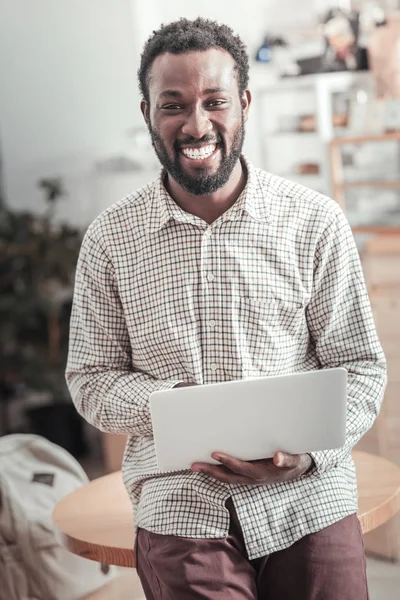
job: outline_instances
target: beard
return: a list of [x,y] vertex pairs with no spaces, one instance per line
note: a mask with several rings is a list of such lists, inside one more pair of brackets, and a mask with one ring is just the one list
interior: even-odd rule
[[[215,135],[211,134],[207,134],[200,139],[192,138],[185,138],[185,140],[176,141],[173,148],[174,156],[173,160],[169,154],[166,146],[158,131],[149,124],[149,131],[153,147],[160,162],[170,176],[184,189],[191,194],[196,196],[209,195],[215,192],[227,183],[238,160],[241,154],[245,136],[244,117],[242,112],[240,123],[233,135],[231,151],[227,153],[226,146],[221,136],[216,139]],[[199,168],[196,175],[188,174],[182,166],[180,158],[181,155],[180,150],[181,145],[189,145],[192,143],[196,146],[201,143],[218,143],[221,154],[221,162],[217,171],[213,174],[208,174],[209,168]]]

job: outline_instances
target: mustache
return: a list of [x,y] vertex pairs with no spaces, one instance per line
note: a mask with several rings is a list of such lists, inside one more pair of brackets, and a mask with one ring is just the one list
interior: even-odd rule
[[182,139],[178,140],[174,143],[174,147],[176,151],[180,150],[182,147],[187,146],[194,147],[192,148],[199,147],[205,143],[214,144],[223,144],[222,136],[216,136],[212,134],[205,134],[202,138],[198,139],[191,136],[188,136]]

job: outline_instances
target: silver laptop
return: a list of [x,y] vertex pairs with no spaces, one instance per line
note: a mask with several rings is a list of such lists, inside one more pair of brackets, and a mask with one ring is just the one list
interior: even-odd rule
[[220,451],[245,461],[272,457],[277,450],[295,454],[343,447],[345,440],[347,389],[347,372],[343,367],[277,376],[266,377],[195,386],[155,392],[150,397],[150,407],[158,466],[163,471],[189,469],[192,463],[197,461],[220,464],[210,457],[212,452]]

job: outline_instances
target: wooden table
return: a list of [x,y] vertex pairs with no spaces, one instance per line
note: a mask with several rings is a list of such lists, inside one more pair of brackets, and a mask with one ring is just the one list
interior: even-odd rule
[[[97,479],[68,495],[57,504],[53,514],[54,521],[60,533],[60,540],[70,551],[80,556],[104,563],[128,567],[136,567],[133,549],[134,541],[134,527],[131,503],[123,484],[120,470],[119,471]],[[359,517],[363,533],[367,533],[386,522],[400,510],[400,469],[388,460],[371,454],[354,451],[353,456],[356,465],[359,499]]]

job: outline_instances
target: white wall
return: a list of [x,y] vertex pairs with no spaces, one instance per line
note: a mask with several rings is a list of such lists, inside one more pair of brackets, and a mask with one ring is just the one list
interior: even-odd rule
[[[101,175],[96,171],[95,162],[117,154],[130,154],[133,146],[127,134],[132,127],[142,125],[136,79],[136,75],[142,44],[159,24],[184,16],[194,18],[199,15],[225,22],[241,35],[253,57],[267,30],[276,33],[315,22],[315,7],[325,0],[249,0],[239,5],[229,0],[205,0],[201,3],[191,3],[184,0],[71,0],[1,0],[0,39],[0,137],[7,201],[14,207],[42,210],[44,205],[37,183],[39,178],[59,175],[64,178],[69,197],[60,204],[60,217],[83,225],[109,205],[154,176],[154,166],[147,172]],[[257,114],[255,106],[247,125],[246,154],[255,162],[259,162],[260,149],[257,128]]]
[[159,0],[159,23],[171,21],[180,17],[194,18],[200,16],[212,19],[229,25],[241,36],[248,48],[252,56],[262,41],[266,31],[274,33],[281,32],[293,27],[306,26],[315,21],[313,14],[315,0],[245,0],[235,3],[230,0],[203,0],[199,3],[182,0],[176,0],[169,2]]
[[[38,179],[45,176],[62,175],[70,196],[62,203],[61,214],[71,214],[73,221],[84,223],[101,209],[118,198],[101,199],[102,187],[95,169],[95,162],[124,150],[129,143],[128,130],[142,121],[138,106],[139,98],[136,89],[137,52],[132,31],[131,4],[127,0],[2,0],[0,28],[0,133],[5,183],[8,202],[17,208],[34,207],[39,210],[43,207],[42,196],[36,185]],[[123,181],[115,186],[115,195],[126,193]],[[112,193],[113,185],[107,182],[106,188]]]

